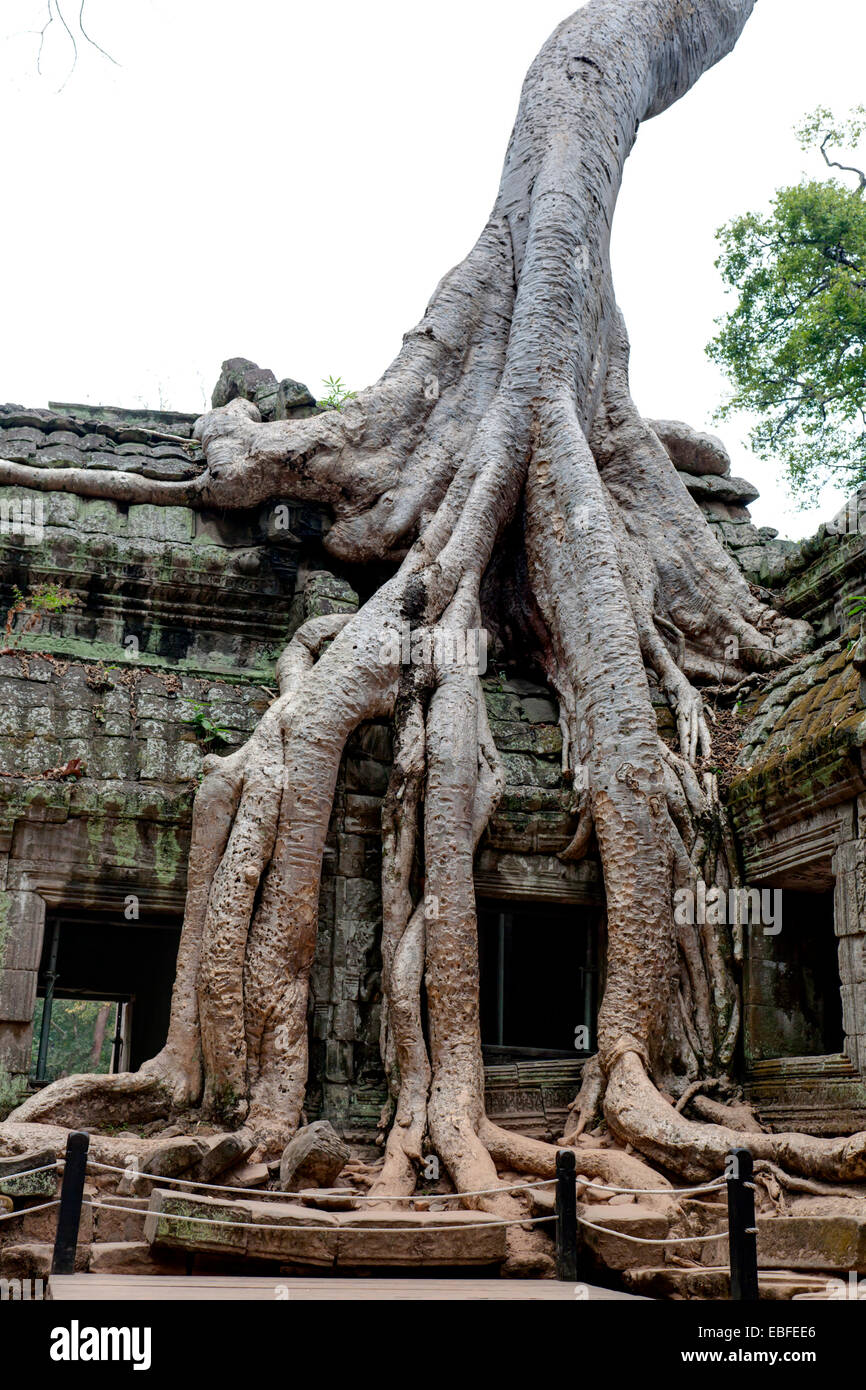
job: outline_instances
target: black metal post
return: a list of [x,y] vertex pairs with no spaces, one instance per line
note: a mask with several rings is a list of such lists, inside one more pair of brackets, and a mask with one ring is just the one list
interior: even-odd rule
[[68,1135],[51,1273],[60,1275],[73,1273],[78,1240],[83,1192],[90,1137],[88,1133],[75,1131]]
[[745,1148],[737,1148],[728,1153],[726,1170],[729,1230],[730,1298],[736,1301],[757,1301],[759,1296],[758,1285],[757,1240],[753,1180],[753,1160],[751,1152]]
[[577,1278],[577,1239],[575,1157],[573,1151],[565,1149],[556,1154],[556,1226],[555,1249],[556,1278],[561,1281],[574,1282]]

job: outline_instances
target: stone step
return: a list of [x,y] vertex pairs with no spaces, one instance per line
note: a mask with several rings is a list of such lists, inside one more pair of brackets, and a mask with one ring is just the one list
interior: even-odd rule
[[662,1211],[653,1210],[649,1205],[636,1204],[611,1206],[592,1203],[578,1203],[578,1216],[606,1229],[602,1231],[578,1224],[578,1244],[590,1253],[597,1263],[611,1270],[622,1271],[656,1263],[664,1247],[652,1244],[644,1244],[620,1237],[629,1236],[657,1240],[666,1238],[669,1234],[670,1217]]
[[[730,1297],[730,1279],[727,1265],[705,1266],[686,1268],[668,1265],[623,1271],[623,1284],[629,1291],[658,1299],[727,1301]],[[806,1297],[813,1298],[827,1298],[827,1275],[801,1271],[768,1269],[759,1272],[759,1295],[760,1299],[783,1301]]]
[[[26,1205],[20,1205],[20,1199],[16,1199],[15,1214],[1,1224],[4,1238],[14,1243],[44,1242],[53,1245],[56,1233],[58,1214],[57,1206],[41,1210],[30,1210],[41,1206],[47,1201],[45,1196],[25,1199]],[[93,1209],[86,1197],[82,1206],[79,1230],[79,1245],[88,1245],[92,1239],[93,1221]]]
[[[53,1244],[42,1242],[6,1243],[0,1250],[0,1276],[9,1279],[26,1279],[47,1278],[50,1272],[53,1255]],[[76,1259],[76,1268],[86,1268],[86,1264]]]
[[866,1217],[810,1214],[786,1216],[758,1217],[758,1268],[782,1268],[836,1272],[856,1271],[866,1274]]
[[159,1188],[152,1193],[144,1230],[145,1241],[157,1248],[197,1251],[323,1267],[365,1267],[490,1265],[502,1263],[506,1257],[506,1228],[492,1216],[479,1211],[399,1212],[386,1210],[350,1211],[323,1211],[295,1202],[241,1201],[182,1196]]
[[89,1269],[91,1273],[108,1274],[176,1274],[183,1265],[183,1257],[180,1253],[172,1259],[171,1253],[154,1250],[146,1241],[126,1241],[106,1242],[94,1242],[90,1249]]
[[144,1224],[149,1205],[149,1198],[126,1196],[118,1197],[111,1194],[101,1193],[98,1205],[93,1206],[93,1237],[95,1242],[103,1243],[122,1242],[137,1242],[143,1240]]

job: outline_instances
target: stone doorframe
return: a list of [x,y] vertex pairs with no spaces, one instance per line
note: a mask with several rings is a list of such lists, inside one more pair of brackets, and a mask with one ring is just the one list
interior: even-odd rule
[[[126,899],[135,886],[99,881],[69,881],[65,874],[52,874],[43,870],[35,873],[25,869],[15,876],[10,865],[10,878],[18,885],[0,893],[0,1056],[11,1075],[29,1077],[34,1014],[36,1006],[39,968],[43,947],[46,914],[49,909],[88,910],[116,907],[122,919]],[[183,913],[185,894],[149,883],[147,894],[149,911]]]

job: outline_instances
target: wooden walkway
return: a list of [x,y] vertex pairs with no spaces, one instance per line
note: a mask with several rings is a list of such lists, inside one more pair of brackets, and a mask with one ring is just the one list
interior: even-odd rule
[[317,1277],[280,1279],[238,1276],[124,1275],[79,1274],[67,1276],[50,1276],[49,1297],[56,1301],[239,1301],[388,1301],[401,1300],[424,1301],[577,1301],[576,1288],[586,1289],[589,1300],[646,1301],[631,1295],[593,1286],[562,1283],[552,1280],[388,1278],[351,1278]]

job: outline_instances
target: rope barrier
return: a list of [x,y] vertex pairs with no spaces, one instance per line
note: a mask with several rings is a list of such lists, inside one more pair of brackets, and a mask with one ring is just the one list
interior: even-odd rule
[[0,1221],[5,1221],[32,1214],[36,1212],[60,1206],[59,1198],[53,1201],[35,1206],[27,1207],[11,1212],[0,1215]]
[[[133,1178],[144,1178],[159,1185],[187,1186],[213,1192],[227,1192],[236,1195],[248,1195],[258,1198],[284,1199],[298,1195],[264,1189],[239,1187],[202,1182],[186,1178],[168,1177],[139,1170],[88,1160],[88,1167],[121,1174]],[[399,1196],[361,1194],[345,1189],[345,1199],[363,1202],[400,1202],[461,1200],[470,1197],[493,1196],[516,1191],[527,1191],[555,1185],[556,1177],[532,1182],[503,1185],[493,1188],[457,1193],[414,1194]],[[720,1178],[705,1184],[685,1188],[639,1189],[605,1184],[588,1180],[578,1173],[578,1181],[586,1188],[620,1194],[677,1196],[719,1190],[725,1186],[725,1178]]]
[[577,1220],[579,1224],[600,1232],[614,1236],[618,1239],[644,1244],[678,1244],[707,1241],[725,1238],[730,1234],[727,1229],[721,1232],[708,1235],[655,1238],[640,1237],[617,1230],[615,1227],[599,1225],[578,1216]]
[[[239,1196],[246,1194],[257,1199],[266,1198],[285,1200],[300,1194],[259,1188],[249,1188],[207,1183],[195,1180],[147,1173],[142,1170],[119,1167],[88,1160],[88,1167],[119,1173],[132,1178],[144,1178],[159,1185],[189,1186],[204,1189],[209,1192],[227,1192]],[[406,1196],[380,1196],[355,1193],[348,1189],[337,1189],[338,1195],[348,1200],[383,1202],[399,1202],[461,1200],[467,1197],[498,1195],[509,1192],[526,1190],[555,1185],[556,1179],[552,1178],[536,1182],[505,1185],[489,1189],[457,1193],[417,1193]]]
[[509,1219],[505,1220],[497,1218],[482,1222],[461,1222],[448,1225],[371,1226],[366,1224],[356,1227],[345,1225],[329,1225],[324,1223],[313,1225],[224,1221],[217,1217],[200,1217],[160,1211],[152,1211],[93,1200],[92,1206],[99,1209],[117,1210],[140,1215],[155,1215],[158,1219],[211,1225],[229,1228],[292,1231],[311,1231],[321,1233],[333,1230],[360,1230],[366,1232],[391,1233],[402,1230],[409,1230],[417,1233],[450,1232],[518,1225],[524,1226],[550,1222],[556,1219],[553,1213],[541,1217]]
[[636,1195],[657,1195],[672,1196],[685,1195],[707,1191],[718,1190],[725,1186],[725,1179],[721,1178],[700,1186],[679,1189],[675,1188],[655,1189],[639,1189],[605,1185],[587,1180],[578,1173],[577,1180],[581,1186],[597,1190]]
[[[576,1280],[578,1267],[577,1226],[645,1246],[675,1246],[728,1240],[732,1301],[756,1301],[758,1297],[757,1226],[755,1217],[753,1156],[745,1146],[728,1153],[730,1172],[721,1178],[687,1188],[635,1189],[583,1180],[587,1188],[632,1196],[651,1195],[682,1196],[727,1188],[729,1227],[721,1231],[700,1235],[679,1235],[654,1238],[630,1234],[610,1224],[602,1225],[577,1214],[577,1154],[571,1149],[561,1149],[556,1158],[556,1178],[453,1195],[460,1198],[542,1188],[556,1183],[556,1211],[535,1217],[500,1218],[429,1225],[425,1223],[374,1225],[342,1223],[338,1220],[296,1224],[224,1220],[219,1214],[197,1215],[146,1209],[147,1214],[166,1222],[195,1224],[228,1229],[317,1232],[354,1230],[393,1235],[397,1230],[437,1233],[520,1226],[525,1229],[553,1223],[556,1245],[556,1277],[560,1280]],[[0,1216],[0,1220],[11,1220],[27,1213],[60,1207],[52,1268],[60,1274],[73,1271],[88,1158],[89,1134],[74,1131],[68,1136],[61,1199]],[[144,1177],[156,1184],[231,1193],[233,1197],[249,1196],[259,1201],[266,1196],[285,1201],[286,1194],[205,1183],[198,1180],[166,1177],[90,1160],[92,1170]],[[90,1199],[92,1208],[143,1216],[146,1210],[117,1199],[117,1194],[106,1194],[115,1200]],[[346,1190],[346,1200],[388,1201],[371,1194],[354,1194]],[[418,1201],[417,1193],[396,1199]],[[453,1194],[431,1194],[449,1201]]]
[[62,1165],[56,1160],[52,1163],[28,1170],[0,1175],[0,1183],[10,1182],[14,1180],[43,1172],[57,1169]]
[[[388,1201],[425,1201],[458,1200],[469,1197],[496,1195],[518,1191],[525,1191],[555,1185],[556,1178],[529,1183],[504,1185],[494,1188],[466,1192],[429,1194],[417,1193],[405,1196],[368,1195],[352,1194],[354,1200],[379,1202]],[[294,1194],[279,1194],[285,1197]]]

